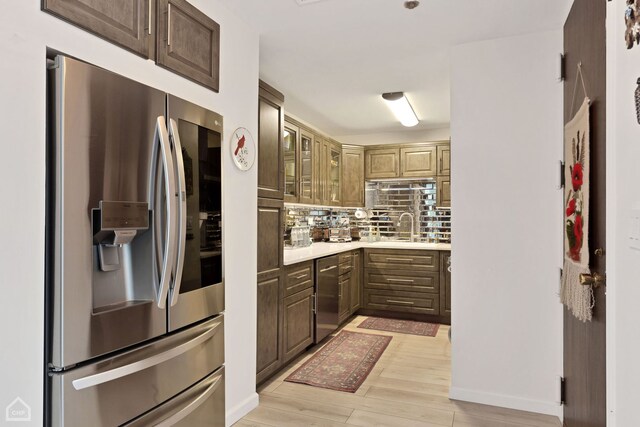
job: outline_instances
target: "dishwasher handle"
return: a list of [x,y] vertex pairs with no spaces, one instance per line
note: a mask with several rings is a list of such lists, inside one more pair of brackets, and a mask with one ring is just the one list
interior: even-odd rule
[[333,265],[331,266],[320,270],[320,273],[323,273],[334,269],[338,267],[337,265]]

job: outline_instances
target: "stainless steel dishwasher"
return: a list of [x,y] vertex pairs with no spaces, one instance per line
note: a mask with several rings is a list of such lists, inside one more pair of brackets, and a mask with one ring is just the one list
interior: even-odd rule
[[337,329],[339,322],[339,299],[338,268],[339,260],[337,255],[319,259],[316,262],[316,304],[315,329],[315,338],[314,343],[318,343],[328,335]]

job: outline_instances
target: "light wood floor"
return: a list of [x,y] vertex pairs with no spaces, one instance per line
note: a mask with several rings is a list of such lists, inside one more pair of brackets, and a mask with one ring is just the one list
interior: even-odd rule
[[260,405],[237,423],[236,427],[298,427],[305,426],[328,427],[350,425],[372,427],[376,426],[411,427],[504,427],[543,426],[556,427],[561,425],[558,418],[536,414],[449,400],[448,396],[450,380],[450,345],[447,338],[448,326],[442,325],[436,337],[425,337],[356,328],[366,317],[357,315],[343,329],[374,334],[393,335],[392,341],[366,380],[355,394],[335,391],[283,381],[320,347],[315,347],[301,356],[258,390],[260,397]]

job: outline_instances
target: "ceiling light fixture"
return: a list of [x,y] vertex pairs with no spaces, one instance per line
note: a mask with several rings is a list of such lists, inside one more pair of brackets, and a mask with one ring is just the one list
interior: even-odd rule
[[419,121],[415,113],[408,100],[405,96],[403,92],[392,92],[388,93],[383,93],[382,97],[387,103],[387,104],[401,124],[407,127],[412,127],[418,124]]
[[404,3],[404,7],[411,10],[419,6],[420,2],[416,0],[411,0],[413,1],[405,1]]

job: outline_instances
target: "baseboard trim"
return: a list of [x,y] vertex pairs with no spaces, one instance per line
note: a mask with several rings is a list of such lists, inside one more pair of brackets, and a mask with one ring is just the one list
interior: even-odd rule
[[226,418],[226,426],[229,427],[231,426],[247,414],[252,410],[258,406],[259,402],[259,395],[255,392],[242,402],[231,409],[227,411]]
[[541,401],[516,397],[490,393],[460,388],[451,386],[449,394],[449,398],[455,400],[470,402],[500,407],[543,414],[548,415],[555,416],[562,420],[562,407],[555,402]]

